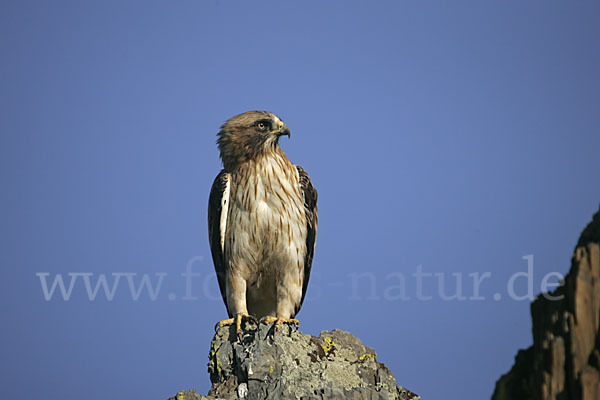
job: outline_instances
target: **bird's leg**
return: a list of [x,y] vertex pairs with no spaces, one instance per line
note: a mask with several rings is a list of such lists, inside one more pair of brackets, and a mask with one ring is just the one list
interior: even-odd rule
[[242,334],[242,320],[249,320],[257,324],[256,318],[252,316],[245,312],[235,314],[235,317],[228,319],[219,321],[215,326],[215,330],[227,326],[234,325],[235,323],[236,328],[236,332],[240,337]]
[[289,324],[287,325],[294,326],[297,330],[299,327],[299,322],[297,319],[283,318],[272,316],[266,316],[262,318],[261,318],[260,322],[268,325],[274,323],[275,329],[275,331],[279,329],[282,323]]
[[287,282],[297,282],[300,277],[299,277],[296,269],[283,270],[283,275],[279,277],[279,282],[276,289],[277,290],[276,294],[277,298],[276,310],[273,310],[276,316],[268,315],[260,319],[260,321],[268,325],[274,323],[274,329],[278,330],[284,323],[297,329],[299,328],[299,321],[289,317],[294,316],[295,305],[301,302],[301,294],[302,280],[299,281],[298,290],[291,290]]
[[257,326],[258,324],[256,318],[252,316],[247,312],[246,301],[246,281],[243,276],[236,274],[229,274],[226,276],[227,298],[228,311],[235,316],[229,319],[218,322],[214,329],[235,324],[238,338],[242,339],[242,320],[252,320]]

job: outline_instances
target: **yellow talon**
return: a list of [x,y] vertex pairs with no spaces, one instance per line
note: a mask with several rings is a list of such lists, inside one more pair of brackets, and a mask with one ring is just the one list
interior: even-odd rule
[[275,330],[279,329],[282,323],[285,323],[295,327],[297,330],[299,327],[299,321],[296,319],[281,318],[272,316],[267,316],[263,318],[262,317],[261,322],[262,322],[268,325],[268,324],[275,323]]
[[231,319],[227,319],[219,321],[215,326],[215,330],[217,330],[217,328],[220,328],[231,325],[235,322],[234,318],[229,318]]
[[246,319],[256,322],[255,318],[247,313],[238,313],[235,317],[220,321],[216,324],[215,329],[220,328],[231,325],[235,324],[236,328],[236,332],[240,337],[242,333],[242,320]]

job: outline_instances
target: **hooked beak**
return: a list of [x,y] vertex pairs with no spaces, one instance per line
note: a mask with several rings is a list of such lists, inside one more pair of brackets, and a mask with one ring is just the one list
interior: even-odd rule
[[278,134],[278,136],[282,136],[287,135],[289,139],[291,136],[289,128],[288,129],[287,125],[283,124],[283,126],[279,129]]
[[281,121],[278,121],[278,129],[271,132],[271,133],[275,134],[279,137],[287,135],[289,139],[291,137],[290,135],[290,131],[286,124]]

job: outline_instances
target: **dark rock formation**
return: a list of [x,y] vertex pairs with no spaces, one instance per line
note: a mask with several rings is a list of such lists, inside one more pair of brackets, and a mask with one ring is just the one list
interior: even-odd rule
[[551,300],[540,295],[531,305],[533,325],[533,347],[518,352],[515,363],[511,370],[500,378],[496,385],[492,400],[515,400],[522,399],[545,400],[564,400],[569,399],[596,400],[600,398],[600,211],[594,215],[593,220],[583,231],[573,255],[571,268],[562,285],[550,295],[554,297],[563,296],[561,300]]
[[170,400],[207,400],[244,398],[249,400],[268,399],[346,399],[367,400],[386,399],[416,400],[421,398],[411,392],[396,385],[394,376],[382,363],[378,362],[376,352],[363,344],[350,333],[338,330],[322,332],[319,337],[303,334],[288,326],[282,326],[277,332],[270,326],[247,323],[242,340],[238,340],[233,327],[220,329],[215,335],[210,347],[208,368],[212,386],[207,396],[202,396],[193,391],[180,392]]

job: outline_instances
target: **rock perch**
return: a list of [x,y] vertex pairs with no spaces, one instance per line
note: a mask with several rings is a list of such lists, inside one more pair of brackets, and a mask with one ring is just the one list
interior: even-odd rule
[[221,328],[215,335],[210,346],[208,368],[212,386],[207,396],[201,396],[193,390],[180,392],[169,400],[207,400],[244,398],[249,400],[278,399],[308,399],[405,400],[419,400],[419,396],[397,385],[394,376],[382,363],[378,362],[376,352],[351,334],[342,330],[322,331],[319,337],[304,334],[288,326],[282,326],[276,333],[271,325],[247,323],[241,341],[237,338],[234,327]]

